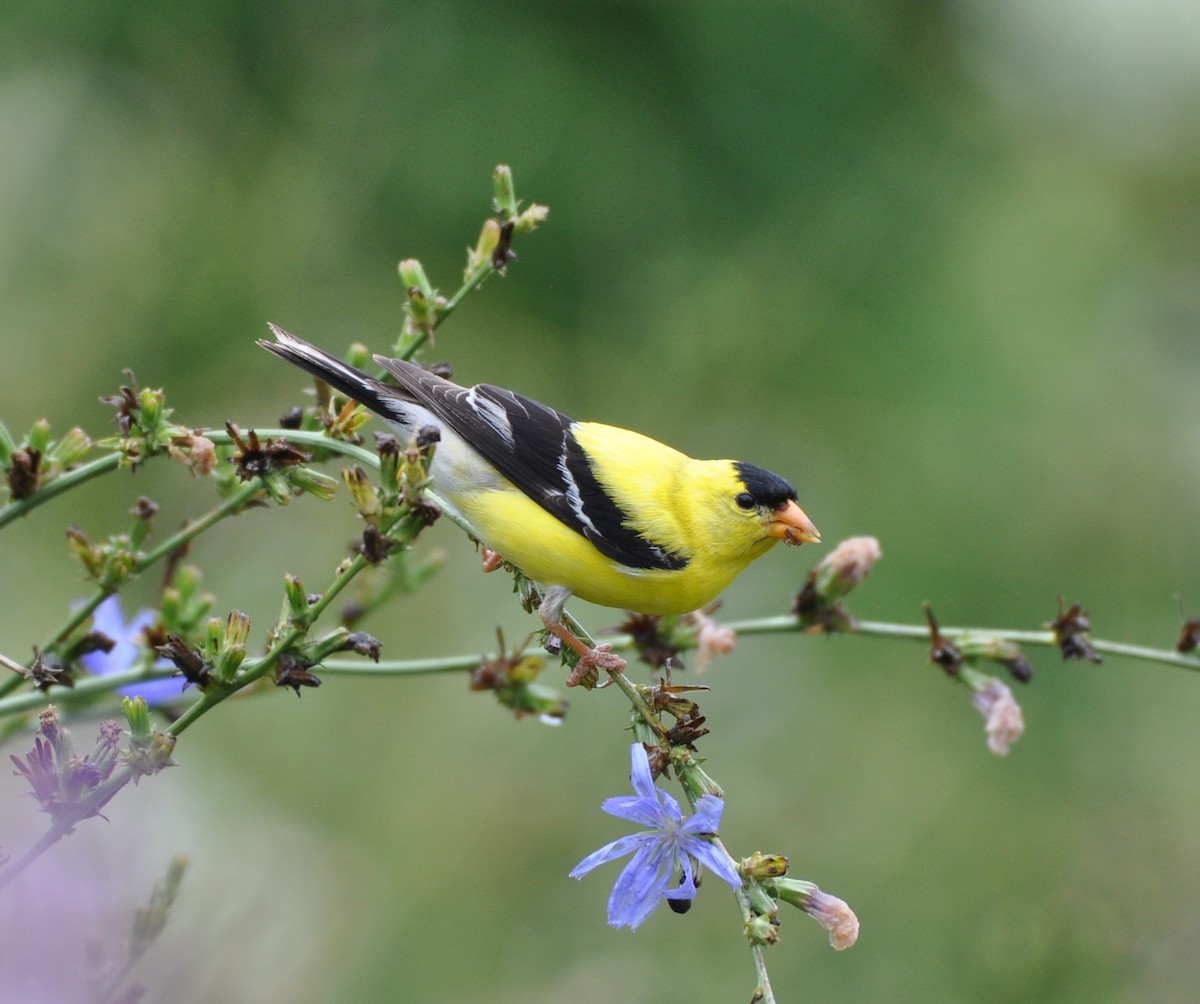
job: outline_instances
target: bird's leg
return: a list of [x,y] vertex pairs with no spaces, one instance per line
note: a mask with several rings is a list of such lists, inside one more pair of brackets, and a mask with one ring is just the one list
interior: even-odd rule
[[502,567],[504,560],[497,552],[483,545],[481,553],[483,562],[482,567],[483,573],[489,573],[497,570]]
[[611,651],[611,645],[607,643],[591,648],[566,627],[562,621],[563,608],[571,592],[563,587],[551,587],[544,595],[540,609],[540,615],[545,628],[572,648],[579,656],[578,662],[566,680],[566,686],[573,687],[582,684],[589,689],[596,687],[599,669],[609,672],[621,671],[627,665],[626,661]]

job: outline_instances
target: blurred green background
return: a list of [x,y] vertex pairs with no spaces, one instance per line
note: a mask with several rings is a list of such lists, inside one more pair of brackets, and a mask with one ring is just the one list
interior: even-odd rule
[[[1098,636],[1170,647],[1180,628],[1175,595],[1200,614],[1200,397],[1200,7],[1176,0],[1103,3],[554,3],[8,3],[0,11],[0,381],[4,422],[22,431],[38,416],[105,434],[122,367],[167,392],[181,422],[273,426],[304,381],[253,344],[269,320],[338,351],[355,339],[386,350],[402,322],[397,260],[417,255],[444,292],[452,289],[489,202],[491,167],[511,163],[520,197],[550,205],[550,222],[445,326],[433,356],[453,362],[457,379],[509,385],[574,415],[629,425],[698,455],[742,457],[789,475],[827,541],[871,532],[886,556],[853,602],[859,616],[915,622],[928,599],[944,623],[1035,628],[1054,616],[1056,593],[1089,609]],[[405,681],[328,678],[321,690],[230,703],[185,736],[176,769],[125,794],[29,874],[1,904],[0,994],[19,1001],[70,1000],[90,936],[112,947],[174,850],[193,861],[167,935],[139,971],[152,999],[182,1002],[748,1000],[754,981],[733,902],[710,887],[685,919],[662,910],[634,935],[603,924],[613,865],[577,884],[565,874],[583,855],[625,831],[598,803],[627,789],[627,714],[616,690],[576,695],[563,729],[520,721],[452,676]],[[768,961],[781,1000],[1190,1001],[1200,980],[1200,681],[1184,671],[1114,659],[1094,668],[1035,652],[1036,680],[1019,691],[1029,731],[1006,760],[988,753],[979,716],[915,645],[866,639],[750,638],[708,672],[709,765],[729,794],[723,834],[734,852],[784,851],[798,874],[849,900],[864,925],[858,946],[836,955],[817,926],[793,910]],[[0,651],[23,658],[86,589],[64,546],[64,526],[114,532],[138,493],[160,501],[160,531],[209,504],[210,489],[160,461],[57,501],[3,534]],[[249,611],[260,634],[277,612],[284,570],[322,584],[357,530],[345,494],[228,522],[192,550],[220,607]],[[425,591],[367,624],[393,658],[491,650],[498,624],[514,642],[534,625],[451,525],[422,538],[447,564]],[[723,616],[781,613],[824,547],[770,554],[728,591]],[[0,784],[4,849],[19,851],[42,824],[15,777]],[[597,628],[617,615],[578,604],[577,612]],[[150,580],[131,590],[130,607],[153,598]]]

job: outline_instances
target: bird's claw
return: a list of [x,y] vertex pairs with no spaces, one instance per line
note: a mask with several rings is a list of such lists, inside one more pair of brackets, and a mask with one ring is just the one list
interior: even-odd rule
[[489,573],[498,570],[503,564],[504,559],[495,551],[485,546],[481,550],[482,558],[482,572]]
[[[609,673],[623,670],[627,664],[626,660],[611,651],[611,643],[603,643],[581,655],[576,665],[567,678],[565,686],[572,687],[582,685],[587,689],[598,689],[599,669]],[[607,682],[600,686],[608,686]]]

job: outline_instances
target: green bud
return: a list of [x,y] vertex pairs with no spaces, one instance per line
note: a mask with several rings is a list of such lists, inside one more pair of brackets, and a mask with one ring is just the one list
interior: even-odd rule
[[50,425],[46,419],[38,419],[32,427],[28,437],[28,444],[29,448],[43,454],[47,453],[49,446]]
[[692,800],[698,799],[702,794],[711,794],[724,799],[724,793],[720,786],[700,767],[701,760],[685,747],[679,746],[671,748],[671,762],[678,778]]
[[157,431],[163,416],[164,397],[161,390],[153,390],[148,388],[142,390],[140,396],[141,413],[138,424],[144,434],[149,435]]
[[548,218],[549,208],[538,204],[532,204],[516,217],[514,231],[518,234],[523,234],[533,231]]
[[518,204],[515,194],[514,184],[511,169],[506,165],[498,165],[493,171],[494,197],[493,203],[496,212],[501,214],[506,219],[517,216]]
[[745,935],[750,942],[755,945],[774,944],[778,939],[778,925],[772,922],[766,916],[756,915],[746,923],[744,931]]
[[751,907],[755,914],[768,919],[777,925],[778,921],[778,909],[775,901],[761,884],[755,882],[746,887],[746,891]]
[[178,739],[170,733],[157,732],[146,739],[132,739],[126,757],[127,764],[135,775],[135,782],[138,777],[151,775],[176,764],[171,755]]
[[409,294],[409,300],[415,314],[418,308],[417,301],[421,301],[424,305],[421,309],[427,310],[436,297],[436,292],[429,280],[420,261],[416,259],[405,259],[400,262],[398,268],[400,276]]
[[278,469],[269,472],[261,478],[264,489],[275,504],[282,506],[287,506],[291,502],[293,484],[291,477],[290,470]]
[[305,466],[295,466],[287,468],[291,483],[303,491],[312,494],[325,501],[329,501],[334,497],[337,487],[336,479]]
[[228,616],[222,638],[220,656],[216,663],[216,672],[221,679],[227,681],[232,680],[246,655],[246,643],[249,636],[251,621],[247,615],[233,609]]
[[71,552],[79,559],[90,576],[97,579],[104,568],[105,558],[105,552],[102,546],[92,544],[89,538],[79,527],[68,527],[66,532]]
[[789,867],[789,860],[786,856],[779,854],[764,854],[760,852],[756,852],[742,861],[739,869],[744,876],[754,879],[760,879],[777,878],[786,875]]
[[138,696],[133,698],[125,697],[122,701],[122,708],[132,739],[137,742],[145,742],[149,740],[152,734],[148,707],[144,697]]
[[214,662],[220,656],[224,634],[224,628],[219,618],[211,617],[206,622],[205,643],[205,656],[207,661]]
[[302,581],[289,573],[284,575],[285,593],[289,619],[294,623],[302,626],[308,624],[310,619],[310,605]]
[[74,427],[58,440],[49,451],[50,458],[59,469],[66,469],[82,460],[90,450],[92,445],[90,438],[78,427]]
[[382,504],[379,495],[364,469],[359,464],[343,469],[343,478],[360,516],[369,523],[376,523],[382,513]]
[[468,259],[466,268],[464,272],[464,281],[469,281],[477,270],[482,267],[491,265],[491,257],[499,242],[501,234],[501,226],[495,218],[488,218],[483,224],[476,245],[473,249],[468,248]]
[[251,624],[251,619],[245,614],[234,609],[228,616],[224,636],[224,645],[226,649],[236,646],[244,648],[249,636]]

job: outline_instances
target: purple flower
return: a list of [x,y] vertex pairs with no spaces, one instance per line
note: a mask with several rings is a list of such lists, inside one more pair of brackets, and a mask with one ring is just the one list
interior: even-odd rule
[[[694,814],[685,820],[675,799],[654,785],[645,748],[638,742],[631,746],[631,780],[636,795],[609,798],[601,806],[606,813],[649,827],[644,831],[619,838],[589,855],[570,872],[570,877],[581,878],[598,866],[633,852],[634,856],[619,876],[608,901],[608,922],[613,927],[629,926],[632,930],[645,921],[663,898],[690,901],[696,894],[693,858],[737,889],[743,884],[732,859],[724,850],[707,838],[718,831],[724,800],[709,794],[699,796]],[[683,879],[675,888],[667,888],[678,869]]]
[[[107,636],[115,642],[110,652],[94,651],[83,655],[79,660],[82,666],[93,674],[103,676],[132,669],[139,661],[145,648],[143,633],[155,620],[155,612],[141,609],[127,625],[124,621],[119,598],[116,594],[105,599],[96,609],[93,616],[93,630]],[[178,697],[181,691],[178,680],[163,679],[142,682],[119,688],[119,694],[132,697],[141,695],[150,706],[166,703]],[[171,663],[163,658],[153,664],[159,668],[171,667]]]

